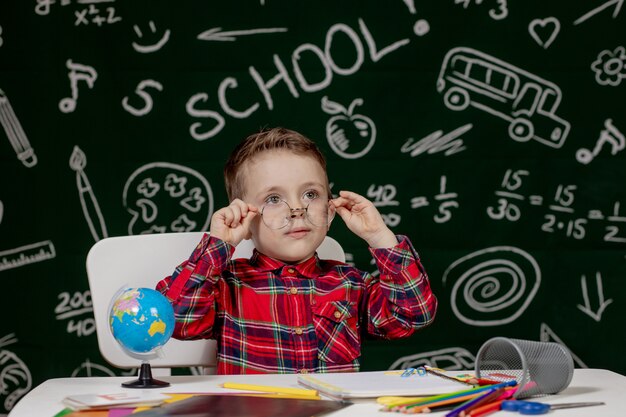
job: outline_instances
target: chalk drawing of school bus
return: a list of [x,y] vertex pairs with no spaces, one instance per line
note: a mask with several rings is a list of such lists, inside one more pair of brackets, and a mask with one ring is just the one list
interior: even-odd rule
[[444,104],[452,110],[458,111],[465,110],[469,105],[499,117],[509,122],[508,134],[515,141],[525,142],[534,139],[553,148],[561,148],[570,130],[570,124],[555,114],[562,97],[560,88],[555,84],[491,56],[471,48],[458,47],[450,50],[445,56],[437,83],[437,90],[443,94]]

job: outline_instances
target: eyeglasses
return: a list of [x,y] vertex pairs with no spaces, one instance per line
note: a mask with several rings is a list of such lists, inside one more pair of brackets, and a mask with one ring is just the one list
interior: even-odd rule
[[335,214],[335,209],[328,199],[316,198],[309,203],[306,207],[295,208],[291,208],[287,202],[283,200],[267,203],[262,207],[261,216],[264,224],[269,228],[273,230],[281,229],[287,226],[293,219],[303,218],[316,227],[327,227],[331,222]]

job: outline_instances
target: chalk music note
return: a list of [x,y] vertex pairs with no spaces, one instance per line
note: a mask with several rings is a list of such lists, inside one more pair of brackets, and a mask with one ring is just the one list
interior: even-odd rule
[[583,164],[588,164],[598,155],[605,144],[609,145],[611,150],[611,154],[615,155],[620,151],[624,149],[626,145],[626,138],[612,123],[612,119],[607,119],[604,124],[605,128],[600,132],[600,136],[597,141],[595,147],[591,150],[584,148],[579,149],[576,153],[576,159]]
[[70,81],[71,97],[67,97],[60,100],[59,105],[60,110],[65,113],[73,112],[75,110],[79,93],[78,84],[79,81],[85,81],[90,89],[92,89],[97,78],[97,73],[93,67],[72,62],[70,58],[66,62],[66,66],[69,70],[68,77]]

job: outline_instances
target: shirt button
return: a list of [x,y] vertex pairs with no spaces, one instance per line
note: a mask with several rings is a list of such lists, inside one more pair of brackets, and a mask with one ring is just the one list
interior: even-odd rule
[[295,333],[298,335],[302,335],[303,333],[303,329],[301,327],[297,327],[295,330]]
[[334,313],[334,317],[337,319],[341,318],[342,315],[340,311],[335,311]]
[[289,290],[292,295],[296,295],[298,293],[298,289],[295,287],[291,287],[290,290]]
[[288,268],[287,271],[288,273],[293,274],[295,273],[295,269],[293,268]]

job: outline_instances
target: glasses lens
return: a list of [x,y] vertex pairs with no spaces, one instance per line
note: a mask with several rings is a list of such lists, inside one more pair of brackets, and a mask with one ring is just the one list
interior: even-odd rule
[[325,227],[331,222],[335,214],[334,207],[327,199],[318,198],[311,201],[307,209],[307,217],[310,223],[315,226],[320,227],[324,226]]
[[263,222],[268,228],[273,229],[280,229],[284,227],[289,224],[291,216],[291,211],[289,207],[285,201],[281,201],[276,203],[266,203],[263,207],[262,213],[262,218]]
[[281,201],[276,203],[268,203],[264,205],[261,213],[263,222],[268,228],[275,230],[286,227],[292,219],[300,218],[304,216],[309,223],[316,227],[327,227],[334,217],[335,213],[334,207],[328,200],[318,198],[311,201],[307,208],[301,208],[291,209],[285,201]]

